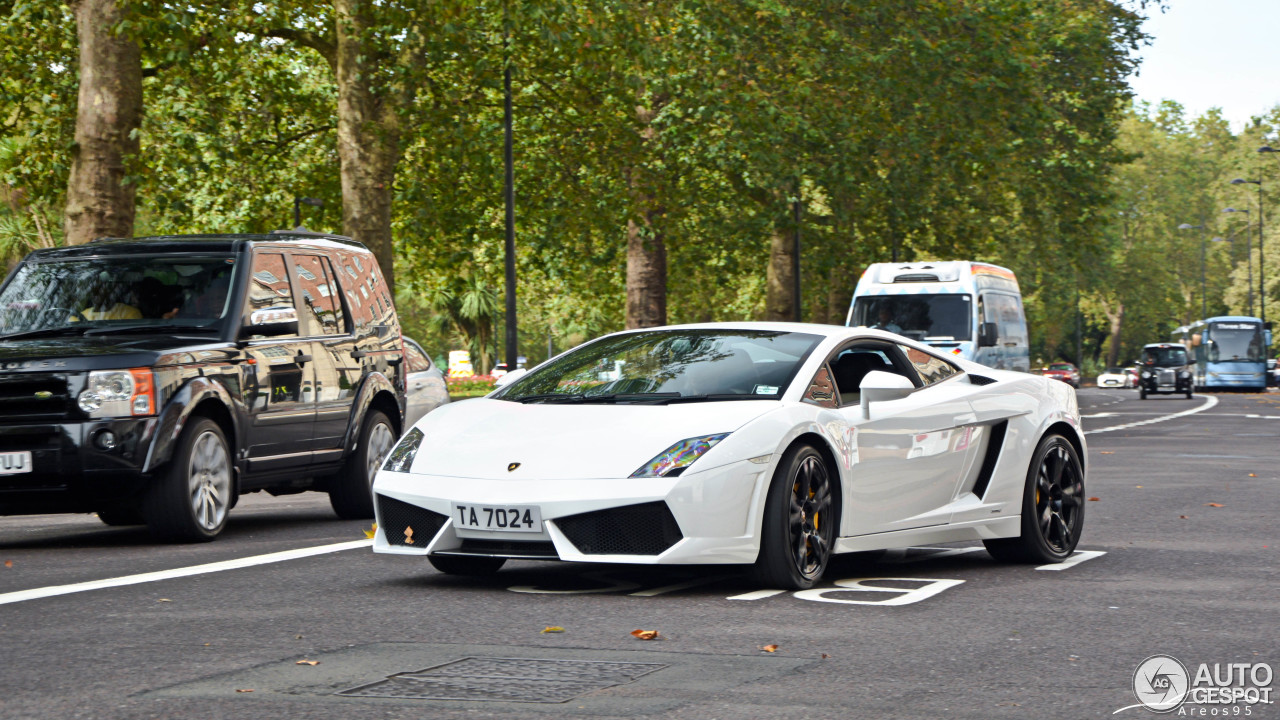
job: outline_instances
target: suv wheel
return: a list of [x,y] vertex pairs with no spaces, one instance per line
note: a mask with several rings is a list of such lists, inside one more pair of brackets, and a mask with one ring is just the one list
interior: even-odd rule
[[232,490],[232,463],[226,440],[220,427],[209,418],[193,417],[183,431],[173,459],[149,490],[144,500],[144,516],[151,532],[163,540],[197,542],[213,540],[226,525]]
[[363,425],[356,449],[349,455],[340,472],[332,479],[329,493],[331,504],[336,514],[343,519],[368,519],[374,517],[372,486],[374,476],[396,443],[396,436],[390,420],[382,411],[370,409]]

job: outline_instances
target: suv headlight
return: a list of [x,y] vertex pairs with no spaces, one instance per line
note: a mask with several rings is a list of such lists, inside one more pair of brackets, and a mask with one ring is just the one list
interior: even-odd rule
[[140,416],[154,415],[156,411],[156,399],[152,371],[145,367],[125,370],[91,371],[88,375],[85,388],[78,396],[78,407],[91,418]]
[[729,433],[716,434],[691,438],[676,443],[643,465],[629,476],[633,478],[654,477],[672,477],[680,474],[690,465],[715,445],[727,437]]
[[409,473],[420,444],[424,438],[424,434],[417,428],[412,428],[398,443],[388,456],[383,466],[383,470],[402,473]]

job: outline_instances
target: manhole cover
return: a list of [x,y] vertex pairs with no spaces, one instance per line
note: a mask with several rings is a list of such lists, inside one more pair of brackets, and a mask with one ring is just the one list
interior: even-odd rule
[[666,664],[483,657],[469,657],[419,671],[394,674],[383,680],[339,692],[342,696],[412,699],[562,703],[587,693],[631,682],[640,677],[666,667]]

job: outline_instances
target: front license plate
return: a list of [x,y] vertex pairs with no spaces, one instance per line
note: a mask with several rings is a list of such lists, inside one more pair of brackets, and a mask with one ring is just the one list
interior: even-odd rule
[[20,451],[16,452],[8,452],[0,453],[0,475],[8,475],[32,472],[32,453],[29,451]]
[[456,527],[471,530],[539,533],[543,530],[538,506],[518,505],[501,506],[495,505],[468,505],[453,503],[452,517]]

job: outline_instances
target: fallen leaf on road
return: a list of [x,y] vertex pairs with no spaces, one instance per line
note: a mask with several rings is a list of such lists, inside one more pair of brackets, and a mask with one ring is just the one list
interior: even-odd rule
[[1211,507],[1219,508],[1224,507],[1224,505],[1219,503],[1214,503],[1210,502],[1212,503],[1205,503],[1206,506]]
[[540,632],[544,634],[547,633],[565,633],[565,628],[558,626],[547,626]]
[[763,652],[773,653],[777,651],[778,647],[776,644],[771,644],[760,647],[760,650],[765,651]]
[[252,689],[236,689],[236,691],[234,692],[241,693],[251,693],[255,691]]
[[1100,454],[1114,454],[1114,451],[1101,451]]
[[156,601],[158,602],[163,602],[167,603],[168,602],[172,602],[172,600],[167,598],[161,598]]
[[377,524],[373,523],[370,529],[364,531],[365,537],[371,539],[375,537],[377,528]]
[[303,639],[303,635],[300,634],[295,636],[295,639],[299,640]]
[[1189,519],[1189,516],[1185,515],[1180,515],[1179,518],[1182,519]]
[[821,653],[821,659],[828,659],[831,657],[830,655],[825,653]]
[[653,640],[659,638],[659,632],[655,630],[646,630],[638,629],[632,631],[631,634],[635,637],[641,640]]
[[304,659],[305,660],[300,660],[295,663],[297,665],[304,665],[315,666],[321,663],[318,661],[308,660]]
[[1145,486],[1139,485],[1136,486],[1136,488],[1141,489]]
[[11,560],[5,560],[3,565],[7,568],[12,568],[13,566],[13,561]]
[[1256,477],[1258,476],[1254,473],[1249,473],[1248,477]]
[[1100,501],[1100,498],[1096,496],[1088,497],[1088,501]]

